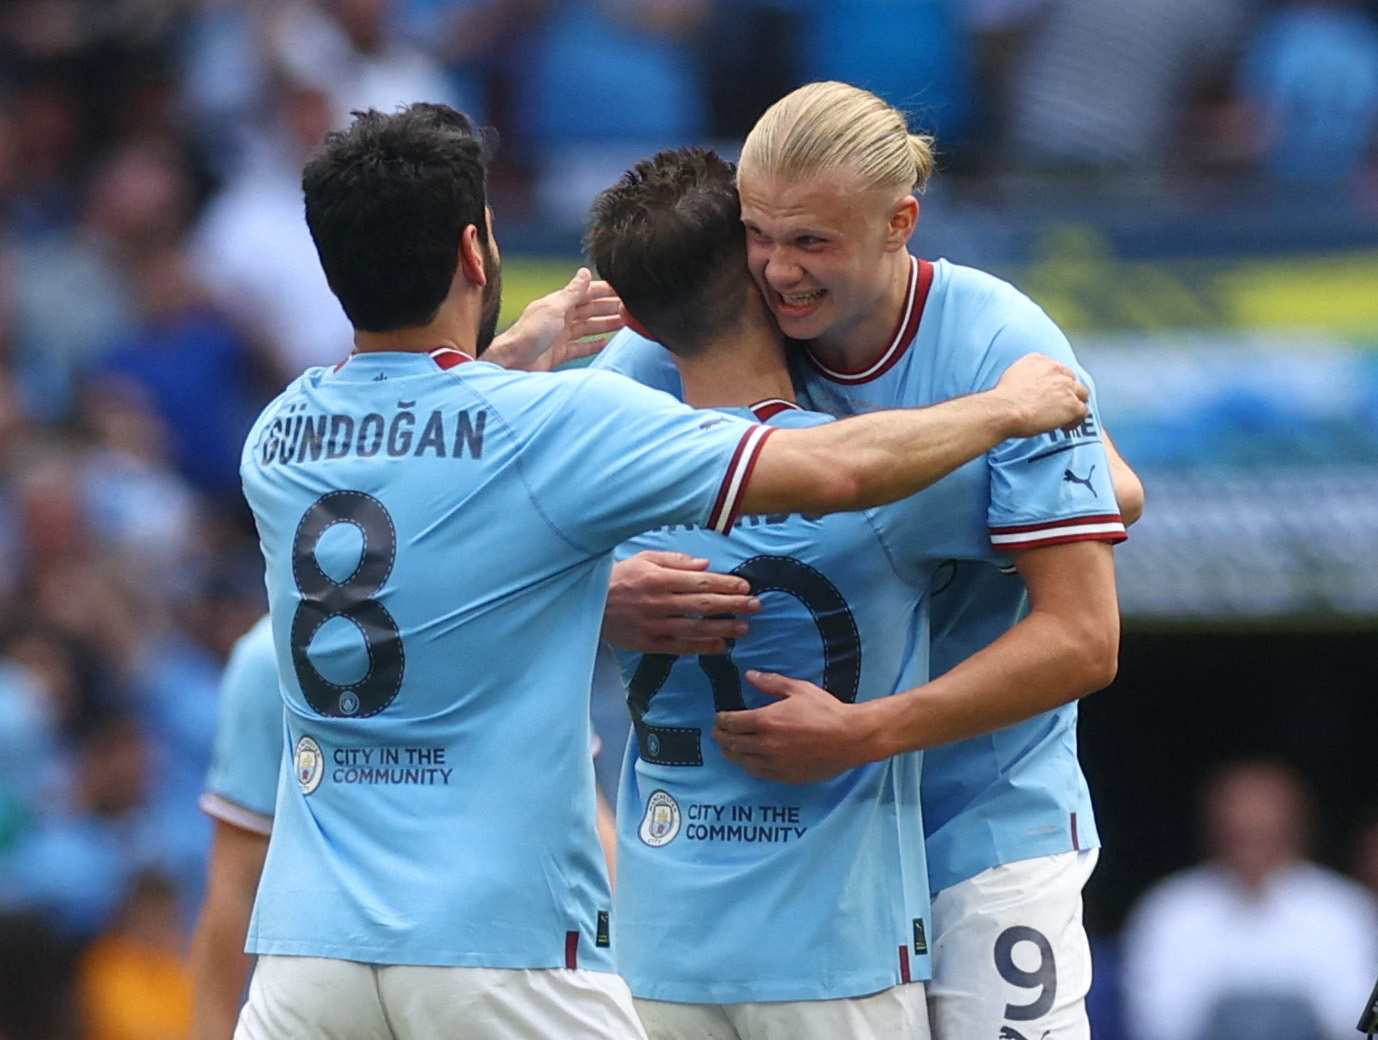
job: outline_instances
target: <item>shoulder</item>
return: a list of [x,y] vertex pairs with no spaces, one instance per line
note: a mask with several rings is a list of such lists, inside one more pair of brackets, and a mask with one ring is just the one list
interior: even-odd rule
[[935,276],[929,303],[940,315],[938,350],[958,356],[982,357],[985,377],[990,380],[1017,357],[1036,351],[1068,364],[1075,364],[1075,357],[1067,337],[1040,305],[1013,284],[988,272],[940,260],[934,262]]
[[1288,885],[1301,898],[1307,898],[1315,903],[1317,912],[1323,912],[1327,908],[1338,917],[1350,920],[1367,919],[1372,921],[1378,913],[1378,900],[1360,883],[1345,875],[1315,863],[1303,863],[1294,868],[1288,878]]
[[944,309],[955,307],[994,322],[1014,320],[1024,317],[1047,317],[1042,308],[1025,293],[1010,282],[989,272],[940,259],[933,262],[935,273],[933,290],[942,302]]
[[1207,865],[1182,870],[1169,875],[1152,886],[1142,895],[1131,916],[1130,931],[1137,930],[1146,924],[1158,926],[1182,914],[1190,915],[1200,908],[1214,905],[1226,890],[1226,882],[1219,872]]

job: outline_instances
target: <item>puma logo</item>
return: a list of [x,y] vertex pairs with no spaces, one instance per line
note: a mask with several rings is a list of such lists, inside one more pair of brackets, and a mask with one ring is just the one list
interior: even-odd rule
[[[1084,485],[1093,495],[1094,498],[1099,496],[1091,482],[1096,466],[1093,465],[1085,478],[1079,477],[1069,468],[1064,470],[1063,482],[1069,482]],[[1020,1040],[1026,1040],[1026,1038],[1020,1038]]]
[[[1002,1027],[997,1040],[1029,1040],[1024,1035],[1010,1026],[1006,1025]],[[1045,1031],[1038,1040],[1048,1040],[1052,1035],[1051,1031]]]

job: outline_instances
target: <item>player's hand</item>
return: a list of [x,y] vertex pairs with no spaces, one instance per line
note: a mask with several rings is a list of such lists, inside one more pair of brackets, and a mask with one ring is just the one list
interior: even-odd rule
[[678,552],[645,551],[614,565],[603,626],[603,638],[617,646],[642,653],[695,654],[722,654],[728,649],[728,640],[745,635],[747,623],[734,615],[752,615],[760,610],[760,602],[750,594],[750,584],[743,578],[708,571],[709,561]]
[[1010,410],[1010,437],[1027,437],[1077,425],[1087,417],[1089,392],[1070,368],[1041,354],[1027,354],[1008,367],[990,393]]
[[548,371],[563,363],[596,354],[625,323],[619,313],[621,302],[607,282],[593,279],[588,268],[580,268],[571,281],[563,288],[531,302],[512,326],[496,338],[485,353],[485,358],[510,369]]
[[781,699],[757,709],[718,712],[712,735],[722,748],[724,757],[760,779],[799,784],[820,782],[874,759],[866,751],[870,734],[860,706],[844,703],[813,683],[749,669],[745,674],[752,686]]

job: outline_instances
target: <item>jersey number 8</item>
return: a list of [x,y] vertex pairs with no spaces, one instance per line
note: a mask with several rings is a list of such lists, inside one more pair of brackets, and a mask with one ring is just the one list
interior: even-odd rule
[[[401,635],[395,620],[376,598],[392,570],[397,546],[395,527],[388,511],[376,498],[360,492],[338,491],[321,496],[307,511],[298,525],[292,548],[292,570],[301,598],[292,618],[290,640],[293,666],[305,699],[319,714],[331,717],[366,717],[379,713],[391,703],[401,688],[405,663]],[[339,616],[354,624],[362,636],[368,659],[367,672],[355,682],[337,683],[323,676],[307,652],[320,626]],[[352,573],[339,582],[325,572],[316,555],[323,534],[341,522],[357,526],[364,542],[358,563]]]

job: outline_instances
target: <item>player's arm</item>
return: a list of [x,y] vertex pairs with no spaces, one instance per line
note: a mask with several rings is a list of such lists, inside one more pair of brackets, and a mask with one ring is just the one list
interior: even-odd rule
[[193,1024],[190,1040],[231,1040],[253,961],[244,949],[250,917],[268,843],[268,837],[217,818],[210,858],[206,893],[192,942],[190,959],[193,984]]
[[669,551],[644,551],[614,564],[604,615],[602,637],[617,647],[641,653],[664,653],[680,655],[716,655],[727,651],[727,640],[744,636],[749,625],[739,617],[759,612],[760,601],[750,594],[750,583],[743,577],[709,571],[709,560]]
[[1041,355],[1029,354],[1010,365],[993,388],[923,408],[876,412],[804,429],[777,430],[765,441],[743,492],[740,510],[749,513],[803,512],[817,514],[866,508],[894,501],[919,491],[1006,440],[1034,436],[1078,422],[1087,415],[1088,390],[1068,367]]
[[1111,471],[1115,496],[1122,520],[1126,527],[1136,522],[1142,515],[1145,503],[1145,494],[1143,485],[1139,477],[1118,452],[1107,431],[1102,430],[1101,435]]
[[1113,680],[1118,662],[1119,620],[1111,545],[1107,542],[1082,541],[1015,552],[1011,556],[1030,593],[1030,613],[994,642],[933,681],[900,694],[858,704],[844,704],[814,684],[777,675],[748,672],[746,677],[757,687],[782,699],[756,710],[719,713],[713,735],[723,747],[725,756],[761,778],[798,783],[816,782],[865,763],[966,738],[1007,726],[1100,689]]
[[496,336],[484,355],[484,359],[511,369],[547,371],[565,362],[595,354],[624,324],[620,311],[620,301],[607,282],[593,279],[587,268],[580,268],[572,280],[563,288],[531,302],[509,329]]
[[[877,412],[805,429],[778,429],[765,441],[745,488],[740,509],[747,513],[800,512],[819,514],[891,501],[914,493],[1008,438],[1035,435],[1079,421],[1085,417],[1087,390],[1067,367],[1039,355],[1030,355],[1012,364],[992,389],[924,408]],[[707,572],[707,561],[669,553],[641,553],[615,565],[604,616],[603,637],[618,646],[641,653],[716,654],[726,651],[726,640],[744,635],[746,624],[738,618],[760,610],[744,578]]]
[[616,887],[616,874],[617,829],[614,811],[600,787],[597,792],[596,817],[597,831],[607,865],[610,886]]

